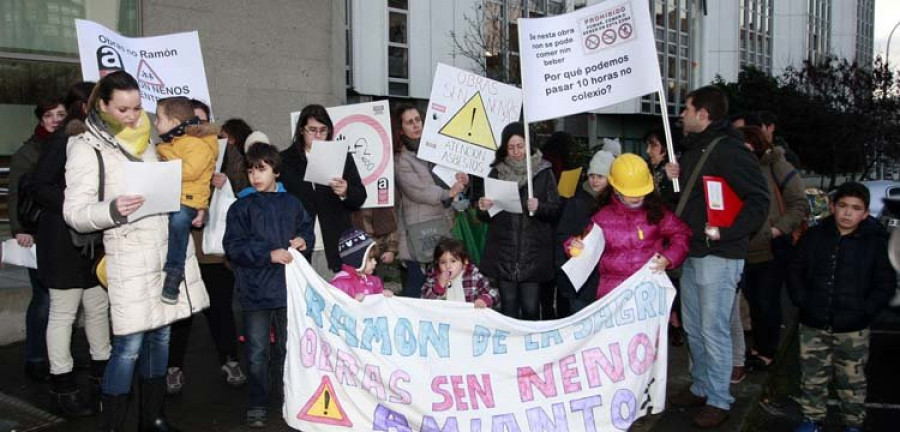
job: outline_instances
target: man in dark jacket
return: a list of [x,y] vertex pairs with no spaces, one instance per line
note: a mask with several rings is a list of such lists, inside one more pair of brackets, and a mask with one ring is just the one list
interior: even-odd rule
[[[677,213],[693,230],[689,257],[685,262],[681,279],[682,315],[690,346],[692,386],[671,399],[671,404],[676,407],[703,406],[692,422],[700,428],[718,428],[727,418],[730,405],[734,400],[729,391],[732,368],[732,343],[730,333],[731,312],[750,237],[761,225],[768,212],[769,202],[767,185],[754,156],[744,145],[741,133],[732,127],[726,116],[728,105],[727,96],[716,87],[706,86],[687,94],[685,108],[681,115],[687,135],[682,142],[685,150],[680,160],[680,169],[670,164],[671,175],[681,178],[683,190]],[[743,207],[730,227],[709,227],[701,176],[721,176],[743,202]],[[703,155],[709,151],[693,186],[688,184]]]
[[799,243],[788,278],[789,293],[794,304],[799,307],[800,325],[799,331],[802,379],[800,404],[806,421],[797,431],[818,431],[825,417],[829,380],[840,398],[846,430],[861,430],[865,414],[866,378],[864,372],[869,346],[869,325],[887,304],[895,290],[896,274],[889,262],[887,250],[887,234],[874,220],[868,217],[869,193],[865,186],[858,183],[844,183],[835,193],[831,209],[833,215],[806,232]]

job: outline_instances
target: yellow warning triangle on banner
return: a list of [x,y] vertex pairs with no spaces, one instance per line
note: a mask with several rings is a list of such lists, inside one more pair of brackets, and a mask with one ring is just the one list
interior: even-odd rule
[[352,423],[348,417],[341,404],[335,396],[334,388],[328,376],[323,376],[321,384],[298,414],[297,419],[313,422],[341,426],[352,427]]
[[443,127],[439,132],[440,134],[492,150],[497,150],[496,141],[484,107],[484,103],[482,98],[480,92],[476,92],[456,114]]

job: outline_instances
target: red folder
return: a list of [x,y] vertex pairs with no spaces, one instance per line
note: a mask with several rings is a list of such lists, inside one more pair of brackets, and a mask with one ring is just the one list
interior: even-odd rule
[[706,203],[707,217],[710,226],[719,227],[730,227],[743,207],[743,202],[734,192],[727,183],[724,178],[713,176],[702,176],[703,183],[704,195]]

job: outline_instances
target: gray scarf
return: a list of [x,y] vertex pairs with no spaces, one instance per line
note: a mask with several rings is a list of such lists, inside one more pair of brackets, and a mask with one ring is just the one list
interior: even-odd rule
[[[527,170],[525,158],[517,161],[511,160],[508,157],[494,166],[497,171],[497,178],[506,181],[513,181],[517,183],[520,188],[526,185],[527,181]],[[535,172],[542,160],[542,155],[540,151],[536,150],[534,155],[531,156],[532,174],[537,173]]]

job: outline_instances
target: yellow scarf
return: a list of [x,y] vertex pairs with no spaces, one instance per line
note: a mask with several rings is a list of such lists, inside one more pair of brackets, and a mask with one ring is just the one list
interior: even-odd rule
[[110,133],[114,136],[123,149],[136,158],[141,158],[143,153],[149,145],[150,133],[150,121],[146,111],[142,111],[136,128],[132,128],[124,125],[113,117],[113,116],[102,111],[98,110],[101,118],[107,125]]

